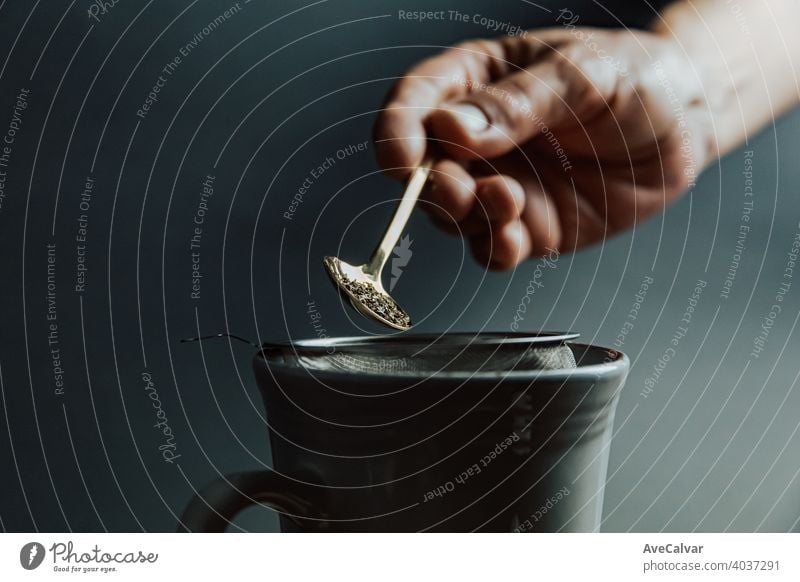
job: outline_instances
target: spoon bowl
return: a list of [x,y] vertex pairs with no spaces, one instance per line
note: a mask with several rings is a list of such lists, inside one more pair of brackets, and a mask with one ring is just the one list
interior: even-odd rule
[[352,306],[364,316],[392,328],[402,331],[410,329],[411,319],[407,312],[392,298],[382,285],[381,274],[384,267],[399,239],[431,170],[432,160],[427,159],[412,172],[398,207],[379,244],[368,263],[357,266],[352,265],[334,256],[325,256],[324,265],[335,286],[350,302]]
[[332,281],[344,298],[348,299],[353,307],[366,317],[373,319],[389,327],[403,331],[410,329],[411,325],[411,318],[407,313],[385,290],[380,279],[369,271],[369,265],[354,266],[333,256],[326,256],[323,262]]

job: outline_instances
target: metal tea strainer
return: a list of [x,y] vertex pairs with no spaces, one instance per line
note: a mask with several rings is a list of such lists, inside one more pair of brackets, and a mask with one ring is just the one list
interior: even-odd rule
[[541,333],[482,333],[422,334],[301,340],[283,344],[269,344],[264,347],[264,354],[269,362],[301,367],[313,371],[337,371],[368,374],[409,374],[428,375],[441,374],[549,370],[577,368],[575,358],[567,342],[578,337],[576,333]]

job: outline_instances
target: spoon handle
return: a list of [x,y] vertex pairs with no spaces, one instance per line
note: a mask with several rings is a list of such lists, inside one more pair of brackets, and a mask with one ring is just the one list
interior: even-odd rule
[[434,161],[427,157],[413,172],[406,185],[403,195],[395,213],[384,234],[380,243],[375,250],[368,265],[369,272],[377,276],[381,273],[390,255],[397,244],[430,173]]

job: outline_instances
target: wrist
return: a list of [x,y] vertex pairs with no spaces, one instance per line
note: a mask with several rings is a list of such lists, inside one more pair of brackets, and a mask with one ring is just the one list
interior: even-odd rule
[[680,0],[668,6],[651,25],[652,32],[663,39],[673,42],[692,64],[682,75],[696,77],[702,89],[702,105],[710,116],[714,155],[723,155],[789,108],[798,103],[798,92],[794,74],[800,67],[800,38],[788,30],[800,15],[800,4],[795,0],[770,0],[769,10],[762,1],[743,5],[740,12],[734,11],[725,3],[714,0]]
[[705,145],[705,159],[702,166],[707,166],[742,141],[748,132],[742,121],[741,108],[741,94],[752,82],[754,72],[745,53],[747,49],[742,42],[734,46],[720,46],[707,22],[688,3],[680,1],[669,6],[652,25],[652,32],[671,45],[673,58],[672,79],[679,79],[690,88],[685,102],[706,122],[697,124],[693,131],[706,133],[701,142]]

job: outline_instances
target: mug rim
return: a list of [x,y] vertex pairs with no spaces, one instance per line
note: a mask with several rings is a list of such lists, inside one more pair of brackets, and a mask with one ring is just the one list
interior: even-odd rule
[[255,362],[261,361],[269,368],[276,368],[283,372],[310,374],[321,379],[339,379],[348,375],[371,380],[400,378],[405,382],[412,380],[431,382],[451,382],[455,380],[530,380],[535,379],[562,380],[568,378],[601,378],[626,373],[630,364],[629,358],[621,351],[592,344],[585,344],[568,341],[580,334],[559,332],[515,333],[491,332],[481,333],[455,332],[441,337],[472,336],[479,345],[494,345],[502,342],[505,337],[512,343],[561,344],[592,352],[605,352],[608,357],[603,362],[570,368],[549,370],[545,369],[494,371],[439,371],[434,373],[421,371],[399,371],[383,372],[367,371],[356,373],[344,370],[333,370],[309,369],[301,365],[277,361],[267,355],[270,350],[281,352],[301,347],[322,354],[333,345],[341,347],[346,345],[355,347],[377,343],[381,340],[402,340],[406,342],[421,341],[441,336],[436,334],[413,334],[398,336],[383,336],[316,338],[264,343],[254,357]]

